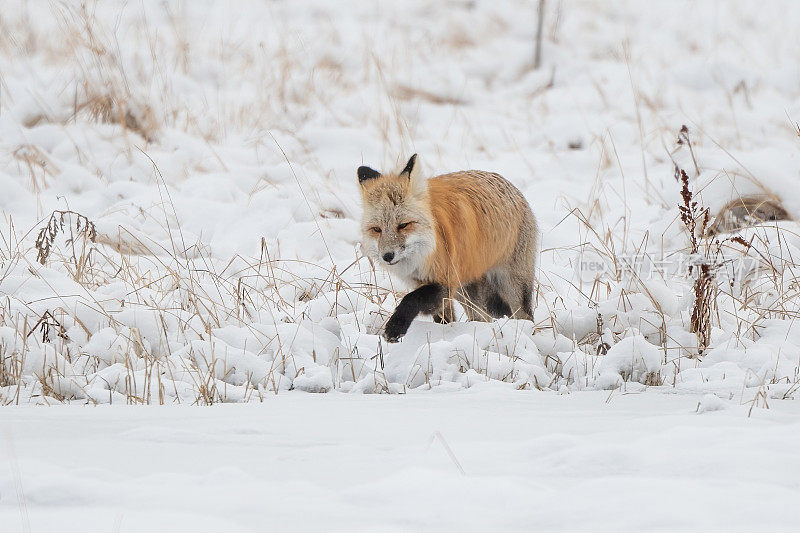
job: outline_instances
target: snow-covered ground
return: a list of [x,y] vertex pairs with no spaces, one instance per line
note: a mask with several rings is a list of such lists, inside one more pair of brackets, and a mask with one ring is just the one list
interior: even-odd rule
[[[697,254],[677,208],[683,201],[675,165],[686,171],[699,223],[742,194],[774,194],[794,218],[800,217],[800,32],[800,4],[792,1],[547,1],[541,68],[532,69],[537,1],[407,1],[70,2],[6,0],[0,20],[0,403],[60,405],[57,409],[6,408],[0,412],[10,469],[0,475],[0,523],[24,524],[15,490],[23,488],[33,530],[49,530],[55,522],[134,531],[162,523],[196,531],[229,526],[354,529],[510,528],[720,530],[791,526],[800,469],[789,453],[798,438],[795,398],[800,388],[799,224],[775,222],[712,239],[699,236]],[[438,325],[420,318],[399,344],[385,344],[378,335],[404,288],[361,255],[356,169],[361,163],[387,170],[414,152],[428,175],[467,168],[499,171],[525,193],[543,230],[534,320]],[[714,271],[700,334],[692,330],[696,265],[704,262]],[[163,405],[135,410],[125,404]]]
[[[323,396],[292,392],[272,397],[261,404],[223,405],[205,409],[118,407],[1,410],[0,422],[13,436],[13,459],[8,464],[19,471],[31,531],[119,532],[402,531],[686,531],[711,532],[796,531],[800,521],[797,440],[800,416],[787,402],[747,417],[746,408],[704,398],[696,415],[698,399],[690,395],[634,394],[601,391],[561,395],[490,389],[454,393],[369,396],[333,393]],[[22,531],[12,475],[0,477],[0,520],[4,531]]]

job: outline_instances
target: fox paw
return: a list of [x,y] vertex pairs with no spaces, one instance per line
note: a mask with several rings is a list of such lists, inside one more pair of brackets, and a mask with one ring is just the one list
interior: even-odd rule
[[383,333],[383,336],[386,341],[393,343],[397,342],[407,331],[410,325],[410,321],[403,320],[402,318],[393,315],[387,323]]

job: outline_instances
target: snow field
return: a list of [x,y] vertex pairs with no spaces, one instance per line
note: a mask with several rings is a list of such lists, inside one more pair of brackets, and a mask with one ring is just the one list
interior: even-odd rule
[[[567,394],[523,394],[491,383],[448,394],[369,395],[288,393],[268,396],[264,404],[218,405],[206,409],[121,407],[86,409],[9,409],[1,410],[2,424],[13,432],[11,444],[20,473],[31,531],[131,532],[142,531],[335,531],[727,531],[794,531],[798,522],[796,437],[800,421],[792,402],[778,402],[772,410],[757,409],[747,419],[747,408],[712,395],[716,408],[704,410],[710,400],[689,395],[636,394],[602,391]],[[22,530],[13,477],[0,477],[0,518],[14,532]]]

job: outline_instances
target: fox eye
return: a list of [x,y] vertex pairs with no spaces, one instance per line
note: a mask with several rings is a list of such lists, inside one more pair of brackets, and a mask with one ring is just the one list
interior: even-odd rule
[[405,222],[398,225],[396,229],[401,230],[409,226],[412,222],[408,221],[410,222]]
[[371,226],[370,231],[377,234],[380,234],[382,231],[380,227],[372,227]]

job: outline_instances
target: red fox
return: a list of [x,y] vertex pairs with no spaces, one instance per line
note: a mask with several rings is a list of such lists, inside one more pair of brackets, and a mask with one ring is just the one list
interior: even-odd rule
[[406,333],[414,318],[420,313],[431,314],[438,323],[446,323],[453,319],[452,300],[460,301],[470,320],[507,316],[531,319],[533,278],[537,249],[537,224],[531,209],[521,192],[507,180],[495,173],[471,170],[440,175],[426,180],[420,174],[417,154],[414,154],[400,172],[384,174],[363,165],[357,171],[363,203],[362,229],[363,233],[362,248],[366,255],[417,288],[403,298],[386,324],[383,335],[386,340],[395,342]]

